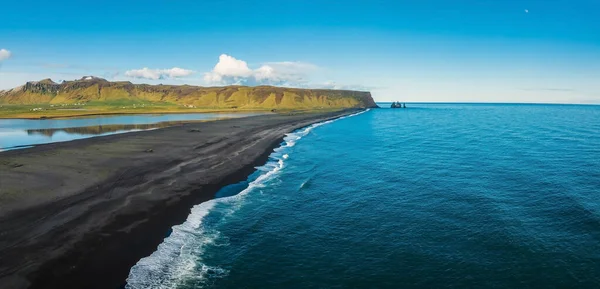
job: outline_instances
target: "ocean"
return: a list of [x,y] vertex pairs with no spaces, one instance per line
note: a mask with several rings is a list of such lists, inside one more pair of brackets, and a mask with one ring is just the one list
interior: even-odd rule
[[272,154],[269,162],[258,169],[247,181],[223,188],[214,200],[194,206],[185,224],[176,225],[153,254],[140,260],[130,271],[127,288],[497,288],[600,288],[600,106],[500,104],[409,104],[407,109],[373,109],[334,121],[314,125],[287,135],[283,143]]

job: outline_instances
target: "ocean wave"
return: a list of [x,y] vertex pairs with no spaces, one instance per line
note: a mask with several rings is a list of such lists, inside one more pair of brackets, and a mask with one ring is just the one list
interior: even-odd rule
[[227,215],[233,213],[243,204],[242,199],[249,193],[257,188],[261,188],[284,168],[284,161],[290,157],[286,150],[292,147],[302,138],[307,135],[315,128],[339,120],[358,115],[369,110],[365,110],[354,114],[314,124],[286,135],[281,146],[275,149],[271,155],[269,162],[256,170],[263,172],[255,180],[251,181],[245,189],[235,195],[211,200],[200,204],[193,207],[187,219],[183,224],[174,226],[171,233],[158,247],[156,251],[149,256],[141,259],[131,268],[127,281],[126,289],[163,289],[176,288],[188,282],[193,282],[197,285],[208,285],[208,279],[227,277],[228,271],[222,268],[207,265],[202,262],[202,255],[207,245],[227,246],[229,242],[219,242],[219,232],[212,230],[207,226],[203,226],[203,221],[208,214],[215,209],[217,204],[231,203],[235,205],[224,213]]

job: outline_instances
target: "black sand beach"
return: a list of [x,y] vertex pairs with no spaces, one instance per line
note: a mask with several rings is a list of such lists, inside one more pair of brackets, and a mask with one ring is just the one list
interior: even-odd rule
[[28,149],[0,152],[0,288],[118,288],[123,285],[130,269],[139,259],[153,252],[172,226],[184,222],[192,206],[212,198],[221,187],[243,180],[259,165],[265,162],[273,148],[281,142],[284,134],[307,125],[354,112],[354,110],[335,113],[282,115],[278,114],[191,124],[157,130],[117,135],[44,145]]

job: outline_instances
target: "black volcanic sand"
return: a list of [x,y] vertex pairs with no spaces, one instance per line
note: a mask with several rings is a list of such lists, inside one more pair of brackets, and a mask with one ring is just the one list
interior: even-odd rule
[[0,153],[0,288],[118,288],[124,285],[130,268],[141,258],[150,255],[162,241],[172,226],[184,222],[192,206],[212,198],[221,187],[244,180],[260,165],[266,162],[273,148],[278,146],[285,134],[302,127],[353,112],[346,111],[334,113],[284,115],[276,114],[201,123],[193,123],[158,130],[124,134],[37,146],[33,148]]

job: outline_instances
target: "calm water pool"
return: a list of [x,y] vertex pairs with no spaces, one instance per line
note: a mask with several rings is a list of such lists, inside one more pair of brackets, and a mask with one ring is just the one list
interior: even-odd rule
[[106,135],[159,128],[176,125],[188,121],[203,121],[230,118],[237,118],[258,115],[263,113],[194,113],[190,114],[172,114],[138,115],[100,116],[75,118],[34,120],[24,119],[0,119],[0,151],[13,149],[26,148],[40,144],[60,142]]

